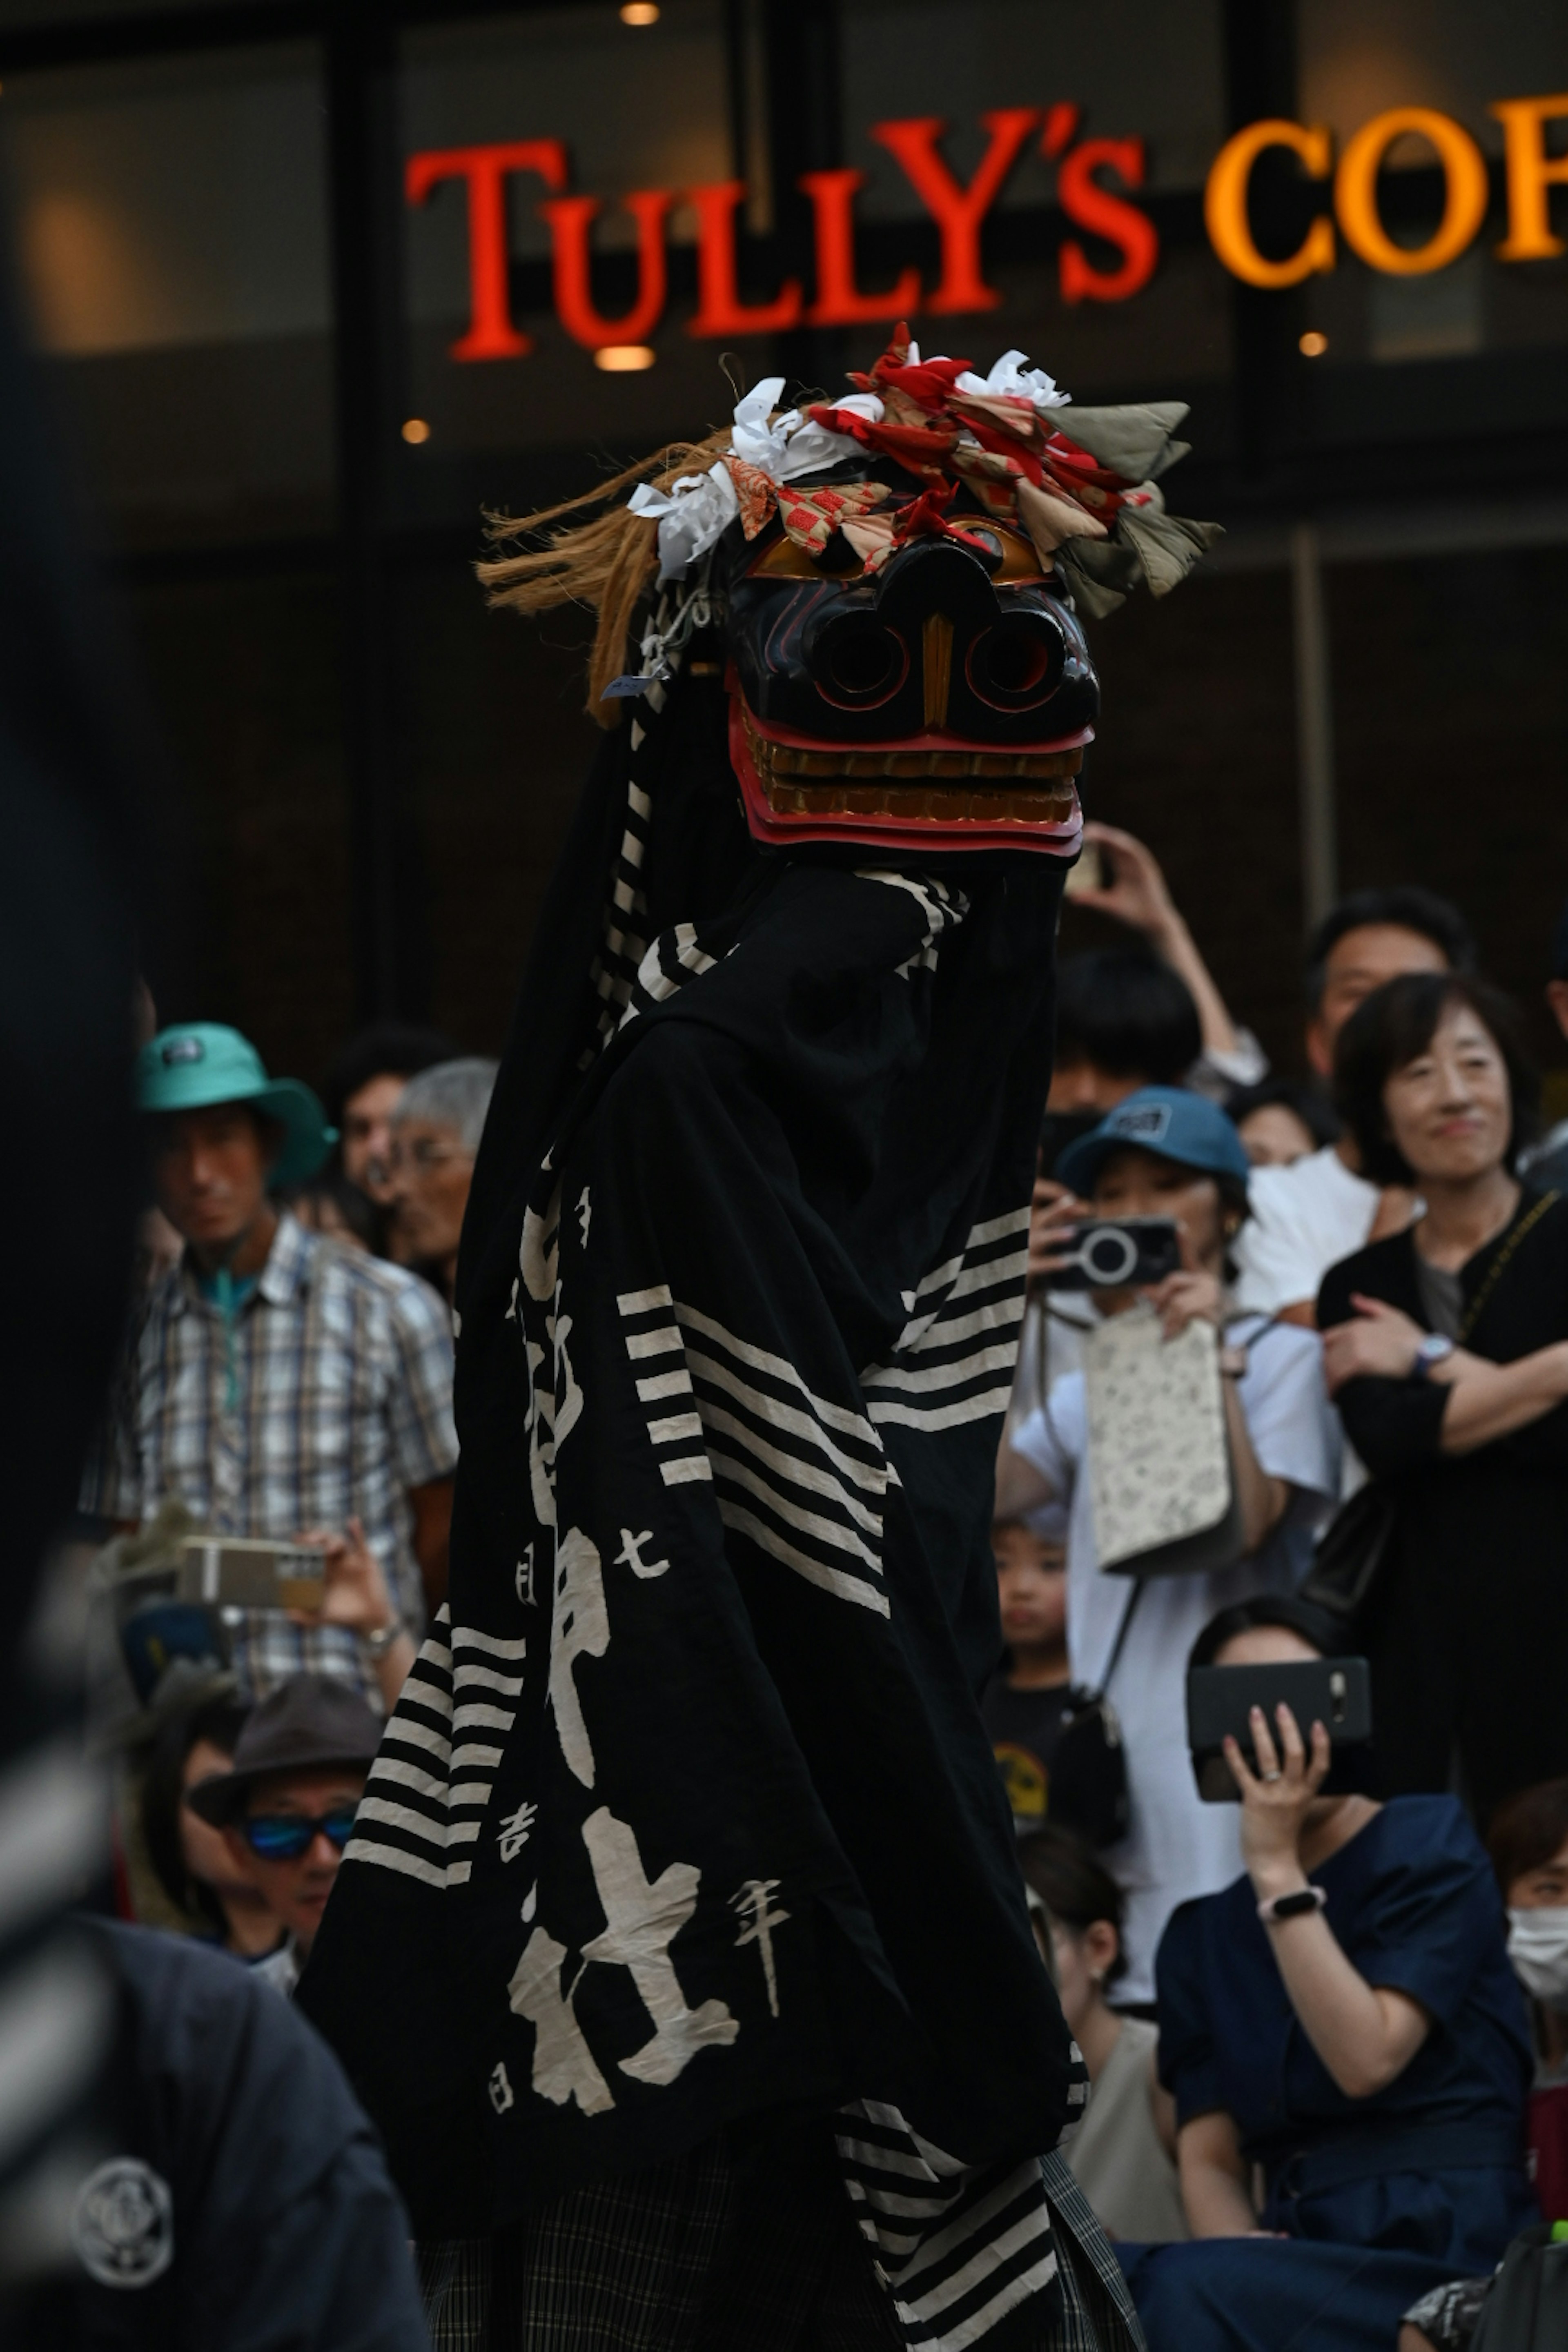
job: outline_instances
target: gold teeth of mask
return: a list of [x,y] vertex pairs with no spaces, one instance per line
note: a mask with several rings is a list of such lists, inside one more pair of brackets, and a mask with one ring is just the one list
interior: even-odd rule
[[[1009,819],[1026,823],[1062,823],[1070,817],[1075,803],[1072,779],[1081,768],[1081,748],[1048,753],[958,751],[858,751],[847,749],[816,752],[772,742],[747,726],[750,749],[771,808],[781,814],[921,816],[944,822]],[[918,791],[916,784],[931,779],[970,782],[972,790],[961,792]],[[1026,789],[1030,782],[1045,786],[1054,782],[1055,789]]]

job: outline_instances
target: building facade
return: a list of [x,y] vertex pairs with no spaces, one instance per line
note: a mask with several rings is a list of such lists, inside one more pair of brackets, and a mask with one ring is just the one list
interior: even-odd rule
[[1081,401],[1188,401],[1181,506],[1226,524],[1223,547],[1170,604],[1133,604],[1093,630],[1106,706],[1085,803],[1150,840],[1237,1009],[1293,1065],[1302,928],[1338,887],[1416,878],[1460,900],[1495,974],[1538,1009],[1550,924],[1568,890],[1568,16],[1546,0],[593,0],[525,9],[373,0],[191,0],[153,12],[100,0],[0,0],[0,125],[22,289],[166,747],[163,931],[152,957],[162,1013],[236,1020],[277,1064],[313,1076],[356,1017],[392,1010],[437,1018],[475,1051],[498,1045],[549,869],[595,732],[582,712],[581,627],[486,614],[470,573],[488,513],[526,511],[728,415],[731,377],[831,390],[907,315],[923,347],[989,361],[1016,346]]

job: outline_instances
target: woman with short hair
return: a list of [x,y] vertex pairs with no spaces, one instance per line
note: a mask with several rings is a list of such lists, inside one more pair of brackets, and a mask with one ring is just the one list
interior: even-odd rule
[[[1535,2212],[1523,2166],[1523,2108],[1531,2067],[1521,2000],[1507,1960],[1501,1905],[1486,1855],[1456,1798],[1327,1792],[1331,1747],[1322,1723],[1301,1724],[1283,1706],[1250,1710],[1251,1763],[1232,1738],[1224,1750],[1238,1790],[1244,1874],[1220,1893],[1184,1905],[1167,1927],[1157,1959],[1161,2078],[1176,2101],[1179,2174],[1194,2243],[1125,2251],[1122,2257],[1152,2352],[1391,2352],[1401,2318],[1413,2301],[1458,2275],[1488,2272]],[[1221,1612],[1194,1643],[1188,1664],[1237,1670],[1309,1662],[1324,1654],[1313,1615],[1290,1599],[1259,1597]]]
[[1513,1172],[1531,1105],[1531,1079],[1506,999],[1471,977],[1454,973],[1403,975],[1367,998],[1340,1034],[1336,1089],[1370,1177],[1417,1188],[1425,1206],[1414,1224],[1331,1268],[1318,1300],[1328,1382],[1352,1444],[1393,1503],[1393,1538],[1356,1639],[1372,1661],[1379,1785],[1384,1792],[1449,1790],[1457,1758],[1468,1792],[1484,1813],[1514,1790],[1568,1772],[1568,1712],[1561,1703],[1568,1643],[1568,1201],[1534,1192]]

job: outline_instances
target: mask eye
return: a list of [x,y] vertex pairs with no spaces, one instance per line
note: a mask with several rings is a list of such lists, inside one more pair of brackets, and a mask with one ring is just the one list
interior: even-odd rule
[[838,707],[855,709],[872,709],[890,699],[903,684],[909,670],[909,654],[901,636],[869,614],[842,614],[821,631],[808,655],[814,680],[826,699]]
[[994,709],[1012,711],[1027,709],[1048,699],[1059,682],[1065,660],[1065,646],[1059,627],[1044,613],[1020,613],[1010,615],[973,638],[964,661],[968,683],[976,698]]

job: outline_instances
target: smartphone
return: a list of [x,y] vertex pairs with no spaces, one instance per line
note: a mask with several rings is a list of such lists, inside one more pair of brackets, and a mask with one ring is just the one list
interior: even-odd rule
[[[1193,1669],[1187,1678],[1188,1738],[1200,1796],[1208,1802],[1240,1801],[1240,1794],[1222,1750],[1226,1736],[1234,1737],[1249,1769],[1258,1769],[1250,1723],[1250,1709],[1260,1707],[1271,1730],[1277,1732],[1276,1710],[1281,1704],[1290,1708],[1306,1743],[1315,1720],[1325,1725],[1333,1749],[1365,1746],[1373,1735],[1368,1661],[1353,1656],[1247,1666],[1210,1666]],[[1335,1788],[1333,1768],[1325,1787]]]
[[1098,843],[1085,843],[1077,860],[1068,867],[1064,883],[1064,895],[1070,898],[1089,891],[1104,890],[1108,886],[1103,851]]
[[324,1587],[325,1556],[320,1548],[228,1537],[189,1537],[180,1546],[175,1598],[208,1605],[314,1611],[321,1607]]
[[1155,1285],[1180,1269],[1178,1229],[1173,1220],[1154,1217],[1131,1217],[1119,1220],[1099,1220],[1079,1223],[1064,1235],[1059,1263],[1044,1277],[1049,1288],[1079,1290]]

